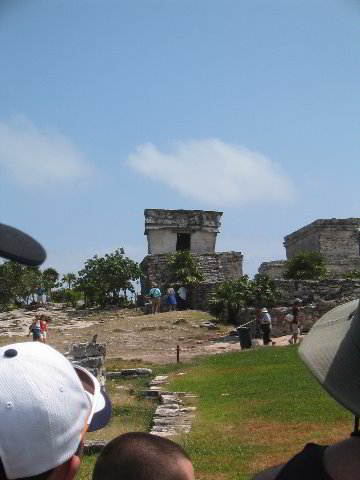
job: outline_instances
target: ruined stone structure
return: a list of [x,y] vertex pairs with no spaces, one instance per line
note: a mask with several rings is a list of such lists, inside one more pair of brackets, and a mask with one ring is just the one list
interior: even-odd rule
[[352,269],[360,267],[360,218],[349,218],[347,219],[320,219],[292,233],[284,238],[284,243],[287,258],[291,260],[299,251],[309,250],[321,253],[325,258],[329,269],[334,277],[340,277]]
[[274,279],[282,278],[283,273],[286,260],[276,260],[278,261],[262,262],[258,270],[259,275],[260,274],[265,274]]
[[242,272],[243,255],[239,252],[215,252],[216,236],[219,231],[222,212],[195,210],[169,210],[145,209],[145,233],[148,239],[148,249],[149,253],[140,264],[145,276],[141,281],[141,292],[143,296],[147,294],[151,286],[155,284],[162,288],[166,287],[167,275],[167,254],[181,250],[188,250],[193,253],[205,278],[202,284],[194,288],[192,297],[193,303],[192,308],[206,308],[208,295],[215,285],[225,279],[240,277]]
[[174,210],[152,209],[146,209],[144,213],[145,217],[145,234],[148,240],[148,253],[153,255],[158,254],[164,254],[180,250],[189,250],[193,253],[200,254],[215,252],[216,237],[219,230],[222,212],[195,210]]
[[[286,250],[286,256],[289,260],[302,251],[312,251],[317,252],[323,255],[326,261],[327,265],[332,277],[337,278],[342,278],[345,274],[351,270],[360,268],[360,218],[350,218],[346,219],[319,219],[284,237],[284,246]],[[259,273],[265,273],[274,278],[280,278],[282,269],[284,265],[284,261],[275,261],[271,262],[264,262],[259,269]]]
[[100,385],[105,386],[106,378],[105,362],[106,350],[106,343],[89,342],[91,343],[77,343],[72,345],[72,349],[68,358],[73,365],[78,365],[83,367],[90,371],[99,381]]

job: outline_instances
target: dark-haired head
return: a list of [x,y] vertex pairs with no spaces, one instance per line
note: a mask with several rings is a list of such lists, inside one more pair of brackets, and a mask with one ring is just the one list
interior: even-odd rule
[[181,446],[174,442],[166,438],[146,433],[138,432],[133,432],[120,435],[107,444],[97,459],[93,473],[93,480],[194,480],[194,475],[191,460],[189,456]]

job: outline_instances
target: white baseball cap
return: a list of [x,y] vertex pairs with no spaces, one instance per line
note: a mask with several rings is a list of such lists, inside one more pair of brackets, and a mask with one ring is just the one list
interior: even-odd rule
[[0,456],[6,475],[9,480],[38,475],[64,463],[75,454],[86,431],[92,431],[102,428],[109,422],[111,414],[111,403],[106,394],[102,391],[96,378],[83,368],[73,366],[64,356],[48,345],[37,342],[28,342],[9,345],[0,348]]

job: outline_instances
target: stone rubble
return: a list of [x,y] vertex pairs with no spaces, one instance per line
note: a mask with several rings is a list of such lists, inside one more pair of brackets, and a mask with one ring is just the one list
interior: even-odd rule
[[111,372],[107,372],[105,376],[109,379],[124,378],[132,378],[145,377],[151,375],[152,375],[152,370],[147,368],[134,368],[130,369],[122,369],[119,371]]
[[144,393],[145,398],[153,398],[159,400],[160,404],[156,409],[152,424],[151,434],[153,434],[165,437],[172,436],[182,433],[189,433],[191,429],[192,421],[195,415],[196,407],[183,407],[183,399],[187,398],[196,398],[196,396],[185,392],[165,392],[160,385],[165,384],[169,376],[165,375],[157,375],[151,383],[150,390],[146,390]]

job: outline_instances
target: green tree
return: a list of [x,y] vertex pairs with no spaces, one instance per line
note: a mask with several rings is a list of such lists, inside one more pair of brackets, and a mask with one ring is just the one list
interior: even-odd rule
[[230,323],[237,323],[237,318],[242,309],[246,309],[251,306],[259,307],[264,305],[269,306],[273,306],[280,295],[274,281],[267,276],[259,274],[255,276],[254,280],[250,280],[248,276],[244,275],[235,279],[225,280],[216,286],[211,294],[209,302],[210,312],[223,320],[226,314]]
[[252,296],[251,303],[253,306],[260,307],[266,306],[270,307],[274,306],[276,302],[280,297],[280,293],[274,281],[268,275],[262,274],[256,274],[253,281],[251,282],[252,290]]
[[42,282],[45,289],[47,295],[51,297],[51,290],[57,286],[57,283],[59,279],[59,273],[54,268],[50,267],[42,271]]
[[103,257],[94,256],[92,259],[88,259],[85,263],[84,269],[78,272],[78,277],[75,288],[83,293],[85,298],[85,302],[89,304],[98,304],[102,306],[111,303],[120,304],[120,293],[123,292],[126,300],[127,291],[134,292],[134,287],[132,282],[138,280],[142,274],[138,264],[126,256],[123,248],[119,248],[113,253],[107,254]]
[[180,284],[187,287],[190,287],[203,281],[204,277],[199,268],[199,265],[197,261],[190,251],[185,250],[175,252],[168,255],[168,259],[167,268],[168,268],[167,283],[172,284]]
[[324,278],[329,275],[324,257],[320,253],[311,251],[302,251],[286,262],[283,276],[287,279],[293,279],[300,280],[304,279],[313,280],[319,280]]
[[67,283],[68,287],[69,291],[70,290],[72,286],[75,282],[77,277],[76,278],[76,274],[72,273],[66,273],[68,274],[64,274],[62,278],[62,282]]
[[1,310],[8,308],[10,304],[15,303],[16,299],[19,294],[19,284],[20,286],[23,271],[23,267],[18,263],[11,261],[4,261],[0,266],[0,306]]
[[39,267],[27,266],[23,266],[22,276],[21,277],[21,281],[18,287],[19,289],[19,295],[26,305],[31,297],[33,301],[36,300],[34,296],[38,287],[42,286],[42,274]]
[[253,302],[254,294],[253,295],[254,289],[251,281],[247,275],[244,275],[235,279],[225,280],[218,284],[212,292],[209,303],[211,313],[215,314],[219,318],[224,319],[226,313],[227,314],[229,322],[235,324],[237,316],[242,308],[244,308]]
[[31,296],[34,299],[36,288],[42,284],[42,277],[40,269],[36,267],[25,266],[13,261],[5,261],[0,266],[0,305],[3,310],[12,304],[23,303],[27,304]]

